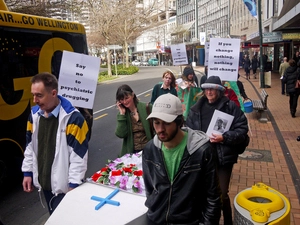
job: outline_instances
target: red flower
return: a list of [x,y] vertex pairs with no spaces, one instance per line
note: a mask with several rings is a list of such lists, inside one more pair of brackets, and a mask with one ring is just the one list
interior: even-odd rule
[[130,164],[130,166],[131,168],[136,166],[136,164]]
[[128,173],[132,173],[132,167],[125,167],[124,166],[123,171]]
[[95,173],[94,175],[93,173],[92,180],[96,182],[99,178],[100,176],[101,178],[101,174],[99,173]]
[[114,170],[113,172],[112,170],[111,176],[118,176],[122,175],[122,171],[120,170]]
[[135,170],[133,174],[136,176],[142,176],[143,175],[143,171],[141,170],[137,170],[136,172]]
[[105,167],[101,169],[101,172],[107,171],[108,169],[108,167]]

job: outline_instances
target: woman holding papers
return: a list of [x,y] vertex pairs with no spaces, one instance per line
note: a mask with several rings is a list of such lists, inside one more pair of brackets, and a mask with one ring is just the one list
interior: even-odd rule
[[228,195],[230,179],[234,163],[237,163],[239,151],[236,147],[243,143],[247,140],[248,125],[247,118],[239,107],[235,103],[224,96],[225,89],[221,82],[220,78],[217,76],[211,76],[200,86],[203,90],[203,95],[194,106],[192,106],[189,112],[186,123],[187,126],[195,130],[200,130],[207,133],[208,128],[215,125],[216,121],[213,120],[213,115],[218,112],[225,113],[224,115],[228,115],[228,118],[233,116],[231,125],[225,126],[229,128],[222,133],[214,132],[208,134],[210,141],[217,150],[218,158],[218,170],[220,185],[222,193],[223,207],[222,206],[224,220],[224,224],[229,225],[233,224],[232,221],[232,214],[230,200]]

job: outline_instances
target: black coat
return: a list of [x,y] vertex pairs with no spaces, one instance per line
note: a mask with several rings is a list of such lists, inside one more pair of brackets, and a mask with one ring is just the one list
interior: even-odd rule
[[252,69],[255,70],[257,69],[258,65],[258,59],[253,57],[252,60]]
[[[217,150],[218,158],[220,166],[221,165],[229,164],[233,164],[237,162],[238,154],[237,149],[235,149],[235,145],[239,144],[245,141],[248,130],[248,122],[246,117],[242,110],[232,101],[227,98],[228,97],[223,96],[218,104],[215,109],[226,113],[234,116],[230,129],[223,134],[223,142],[221,143],[214,144]],[[201,119],[200,108],[204,106],[204,101],[207,101],[207,98],[202,96],[195,105],[191,107],[186,121],[186,125],[192,129],[197,130],[202,130],[202,123]]]
[[184,128],[188,130],[188,140],[177,172],[174,177],[173,181],[170,181],[167,170],[162,149],[161,148],[162,144],[156,136],[150,141],[147,144],[143,150],[142,160],[143,168],[143,175],[147,199],[145,204],[148,208],[147,216],[158,225],[169,224],[198,224],[201,222],[206,225],[218,225],[221,213],[221,191],[220,191],[216,165],[216,155],[206,135],[203,133],[199,136],[198,131],[194,131],[188,128]]
[[249,58],[245,58],[244,63],[244,69],[249,69],[251,64],[251,62]]
[[291,67],[293,66],[289,66],[286,70],[283,77],[283,80],[286,84],[286,89],[288,93],[291,93],[296,91],[295,86],[297,78],[298,80],[299,78],[299,69],[298,71],[297,66]]

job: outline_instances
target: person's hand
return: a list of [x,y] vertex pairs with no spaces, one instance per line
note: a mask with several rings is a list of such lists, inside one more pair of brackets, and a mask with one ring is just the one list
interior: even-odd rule
[[29,177],[24,177],[22,185],[23,185],[23,190],[26,192],[31,192],[35,189],[34,188],[32,184],[32,177],[28,176]]
[[116,105],[121,115],[125,115],[126,110],[122,103],[118,102],[117,101]]
[[212,136],[210,138],[210,142],[213,143],[219,143],[224,141],[222,140],[224,140],[222,135],[220,134],[216,134],[212,133]]

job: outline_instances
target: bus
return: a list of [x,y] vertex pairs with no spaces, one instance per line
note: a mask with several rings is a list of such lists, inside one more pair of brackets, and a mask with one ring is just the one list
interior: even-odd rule
[[[59,78],[59,73],[63,50],[85,54],[88,54],[88,52],[85,29],[83,25],[78,23],[25,14],[15,13],[8,10],[3,0],[0,0],[0,193],[8,186],[4,184],[21,184],[22,177],[21,168],[26,142],[26,131],[27,121],[31,108],[34,104],[31,92],[31,87],[30,78],[36,74],[43,72],[50,72]],[[92,110],[88,109],[79,109],[86,119],[91,131],[92,121]]]

